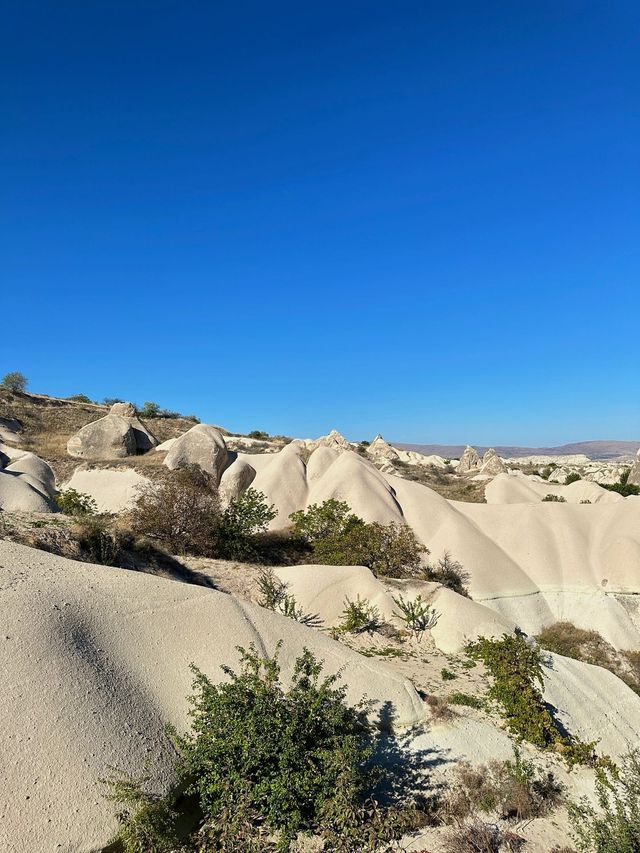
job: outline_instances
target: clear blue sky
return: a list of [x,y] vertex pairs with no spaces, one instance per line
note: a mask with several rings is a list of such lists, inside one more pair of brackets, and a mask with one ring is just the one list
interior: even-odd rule
[[354,439],[378,432],[395,441],[546,444],[581,439],[639,437],[640,425],[640,11],[637,2],[331,2],[24,1],[4,5],[0,42],[0,269],[1,273],[0,372],[22,369],[34,391],[156,401],[233,429],[317,435],[335,426]]

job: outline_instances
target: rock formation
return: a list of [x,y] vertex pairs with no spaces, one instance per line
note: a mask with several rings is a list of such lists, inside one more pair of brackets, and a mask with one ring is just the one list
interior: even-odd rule
[[489,448],[484,455],[482,461],[481,473],[485,474],[496,475],[505,472],[507,469],[506,465],[493,448]]
[[456,471],[458,473],[466,473],[480,466],[481,462],[480,458],[476,450],[472,447],[467,445],[458,465]]
[[388,443],[384,440],[380,434],[378,434],[367,448],[366,453],[375,461],[387,460],[390,461],[396,461],[400,459],[399,453]]
[[70,438],[67,444],[67,452],[72,456],[85,459],[100,460],[119,458],[146,452],[157,445],[158,441],[137,417],[135,408],[132,404],[117,403],[112,406],[108,415],[84,426]]
[[232,499],[238,497],[247,490],[255,478],[256,474],[255,468],[249,464],[246,460],[236,459],[222,474],[220,481],[219,488],[220,499],[224,505],[229,503]]
[[218,486],[223,472],[229,463],[228,452],[223,436],[215,427],[204,424],[197,424],[175,440],[170,449],[164,461],[164,465],[170,469],[183,468],[195,465],[211,476],[214,486]]
[[639,449],[632,467],[627,480],[627,483],[634,485],[640,485],[640,449]]

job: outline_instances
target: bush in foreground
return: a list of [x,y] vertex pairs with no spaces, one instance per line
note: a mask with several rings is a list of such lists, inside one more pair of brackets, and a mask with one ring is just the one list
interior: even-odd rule
[[640,751],[636,748],[626,755],[620,768],[612,767],[599,767],[596,771],[596,793],[599,806],[598,812],[586,799],[569,807],[569,812],[579,850],[585,853],[637,853],[640,849]]
[[[289,688],[282,684],[278,656],[261,658],[253,648],[241,651],[242,661],[239,673],[224,667],[228,680],[217,686],[195,667],[191,731],[182,737],[172,732],[179,756],[177,767],[179,788],[197,799],[201,816],[199,824],[178,850],[200,852],[289,850],[299,832],[324,838],[325,850],[356,851],[383,851],[411,825],[409,812],[379,806],[369,794],[384,773],[371,767],[375,739],[362,704],[352,708],[345,702],[346,686],[337,684],[339,676],[322,676],[322,664],[306,649],[297,660]],[[126,806],[120,813],[122,827],[119,837],[127,853],[174,850],[179,816],[171,800],[152,797],[137,780],[112,780],[112,798]],[[143,847],[150,837],[156,846]]]

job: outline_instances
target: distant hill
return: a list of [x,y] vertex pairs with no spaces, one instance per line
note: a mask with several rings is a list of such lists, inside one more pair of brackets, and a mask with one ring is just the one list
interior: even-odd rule
[[[640,447],[640,439],[632,441],[600,440],[571,443],[553,447],[494,446],[496,450],[501,457],[514,457],[536,455],[557,455],[584,454],[590,458],[596,460],[614,459],[634,456]],[[416,444],[394,443],[394,446],[407,450],[413,450],[427,455],[434,454],[440,455],[446,458],[459,458],[464,450],[464,445]],[[481,455],[487,450],[487,446],[473,445]]]

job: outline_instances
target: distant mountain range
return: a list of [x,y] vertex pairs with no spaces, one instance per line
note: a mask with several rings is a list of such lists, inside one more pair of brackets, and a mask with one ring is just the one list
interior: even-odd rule
[[[593,460],[602,460],[634,457],[640,446],[640,439],[633,441],[600,440],[571,443],[553,447],[529,447],[496,445],[495,449],[501,457],[521,457],[535,455],[555,455],[560,456],[576,454],[583,454]],[[428,455],[435,454],[448,458],[459,458],[465,449],[465,445],[417,444],[394,443],[394,446],[407,450],[413,450]],[[482,455],[488,448],[486,446],[474,445],[475,449]]]

